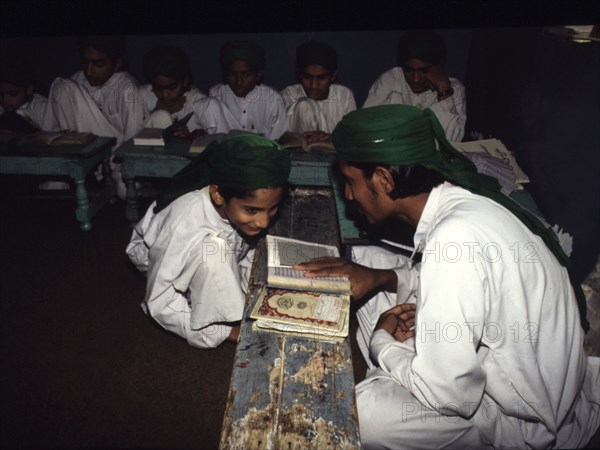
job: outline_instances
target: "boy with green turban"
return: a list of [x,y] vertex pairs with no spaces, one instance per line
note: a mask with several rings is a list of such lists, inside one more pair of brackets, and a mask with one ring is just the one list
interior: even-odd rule
[[291,164],[289,154],[282,148],[267,138],[255,135],[243,135],[212,142],[199,157],[174,177],[168,196],[164,196],[152,204],[145,215],[136,226],[126,251],[129,257],[139,270],[147,273],[147,287],[142,309],[165,329],[185,338],[190,345],[201,348],[213,348],[226,340],[237,341],[243,311],[246,288],[253,255],[252,244],[261,233],[267,229],[286,193]]
[[282,96],[274,89],[262,83],[264,72],[265,60],[264,49],[259,45],[252,42],[242,41],[232,41],[224,44],[221,49],[219,59],[223,76],[223,82],[212,87],[209,92],[210,96],[219,99],[225,106],[225,123],[227,130],[241,130],[261,134],[272,139],[278,139],[287,130],[286,115]]
[[[570,278],[571,268],[554,235],[533,216],[499,192],[498,180],[477,173],[472,163],[451,146],[433,112],[402,105],[386,105],[356,111],[345,116],[332,134],[345,184],[345,199],[355,202],[368,221],[376,224],[388,219],[405,221],[415,227],[414,250],[423,254],[421,262],[382,252],[372,256],[368,250],[353,251],[368,267],[340,259],[315,260],[295,267],[311,275],[348,275],[355,300],[365,300],[357,311],[360,329],[356,338],[371,366],[365,380],[355,387],[363,448],[491,448],[573,448],[585,446],[600,424],[600,358],[584,355],[585,302],[579,284]],[[383,291],[395,292],[386,296],[371,295]]]

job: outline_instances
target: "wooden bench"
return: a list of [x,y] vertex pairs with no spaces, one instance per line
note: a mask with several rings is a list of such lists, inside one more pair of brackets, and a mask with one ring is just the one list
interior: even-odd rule
[[[247,301],[237,349],[223,424],[220,445],[220,449],[351,449],[360,447],[358,422],[354,391],[354,379],[349,338],[338,344],[273,332],[258,331],[253,328],[249,315],[261,287],[266,283],[266,248],[262,239],[257,246],[247,297]],[[330,188],[299,188],[293,190],[270,233],[305,240],[339,246],[336,215],[333,194]]]
[[[87,145],[68,145],[54,146],[50,145],[28,146],[6,146],[0,147],[0,173],[14,175],[69,176],[74,180],[76,188],[75,193],[77,201],[76,217],[81,223],[81,229],[87,231],[91,229],[91,220],[101,207],[109,201],[114,201],[114,188],[109,161],[112,147],[116,140],[111,137],[99,137]],[[85,185],[86,176],[100,165],[103,165],[104,177],[103,189],[92,199]]]

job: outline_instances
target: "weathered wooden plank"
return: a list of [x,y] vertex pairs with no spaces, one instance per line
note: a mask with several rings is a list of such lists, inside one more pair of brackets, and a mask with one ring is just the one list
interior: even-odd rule
[[[359,447],[358,423],[356,410],[350,345],[347,339],[341,343],[333,343],[277,333],[255,330],[247,318],[266,279],[266,249],[262,240],[257,248],[241,333],[236,354],[220,443],[221,449],[350,449]],[[339,244],[332,193],[330,189],[295,189],[283,208],[271,233],[334,245]]]

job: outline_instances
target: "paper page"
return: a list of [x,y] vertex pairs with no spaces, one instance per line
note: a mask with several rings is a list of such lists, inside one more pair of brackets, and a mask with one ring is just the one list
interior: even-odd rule
[[268,265],[276,267],[290,267],[296,264],[302,263],[314,258],[323,257],[333,257],[340,256],[337,248],[333,246],[329,246],[276,236],[267,235],[267,243],[269,258]]

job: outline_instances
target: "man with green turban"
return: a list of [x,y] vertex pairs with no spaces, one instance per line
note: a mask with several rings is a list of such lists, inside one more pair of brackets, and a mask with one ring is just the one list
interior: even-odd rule
[[230,41],[221,46],[219,59],[223,76],[223,82],[212,87],[209,91],[209,96],[219,99],[225,106],[224,119],[227,130],[240,130],[262,134],[272,139],[278,139],[287,130],[286,113],[282,96],[274,89],[262,83],[264,74],[265,58],[264,49],[256,43],[245,41]]
[[175,176],[167,192],[151,205],[146,214],[135,227],[126,251],[130,259],[140,271],[147,273],[147,287],[142,309],[164,328],[186,339],[190,345],[201,348],[214,348],[226,340],[237,341],[243,311],[246,288],[253,255],[252,243],[269,225],[286,193],[291,164],[288,152],[269,139],[255,135],[240,135],[211,143],[201,155]]
[[[533,216],[499,192],[498,180],[476,173],[473,164],[451,146],[433,112],[402,105],[386,105],[356,111],[345,116],[332,134],[345,184],[345,199],[355,202],[370,223],[378,223],[392,218],[415,226],[414,249],[422,254],[421,262],[381,252],[369,260],[371,247],[353,253],[370,267],[340,259],[318,260],[295,266],[310,275],[348,275],[355,300],[365,300],[358,310],[359,330],[357,338],[370,367],[365,380],[355,387],[363,448],[431,448],[454,447],[574,448],[585,446],[600,424],[600,358],[585,356],[582,345],[586,323],[580,288],[569,276],[570,264],[552,233]],[[385,297],[373,294],[386,290],[396,293]]]

